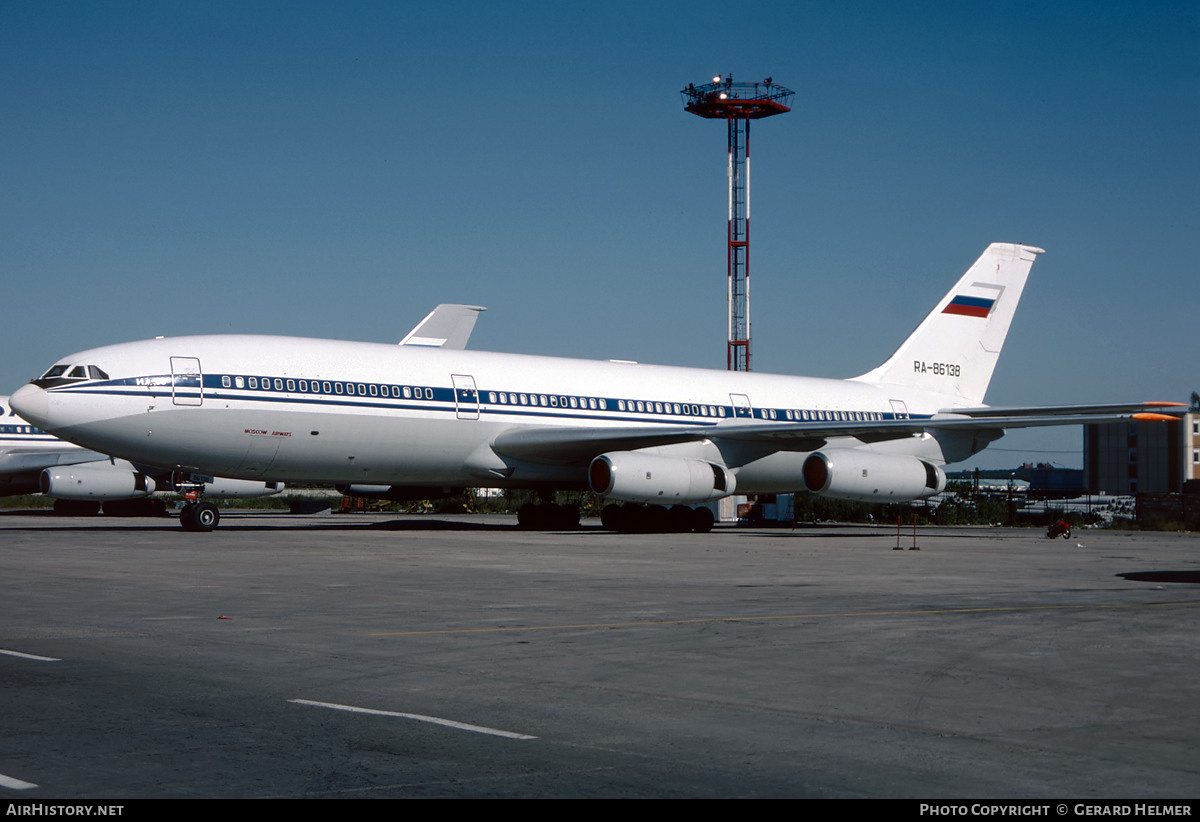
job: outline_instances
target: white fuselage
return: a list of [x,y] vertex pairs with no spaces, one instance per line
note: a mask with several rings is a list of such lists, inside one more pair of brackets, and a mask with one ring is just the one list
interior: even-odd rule
[[[930,415],[955,403],[944,395],[882,387],[858,381],[822,379],[316,339],[235,335],[166,338],[94,349],[72,356],[75,362],[98,365],[111,379],[54,386],[40,397],[59,437],[139,463],[244,479],[457,487],[486,485],[584,487],[587,461],[520,461],[496,455],[490,444],[504,432],[546,425],[585,429],[693,427],[718,434],[723,427],[749,423],[786,425],[803,419],[885,420]],[[770,446],[701,439],[657,448],[659,454],[719,461],[736,473],[738,492],[773,492],[800,488],[799,467],[807,452]],[[939,464],[967,457],[973,446],[924,434],[873,446],[882,452],[916,455]]]

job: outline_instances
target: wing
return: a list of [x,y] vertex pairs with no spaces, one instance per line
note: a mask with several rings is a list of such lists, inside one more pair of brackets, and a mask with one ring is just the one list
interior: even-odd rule
[[1114,421],[1119,419],[1132,418],[1139,414],[1159,414],[1172,421],[1188,409],[1186,403],[1160,402],[1082,405],[1037,406],[1025,407],[982,407],[944,409],[938,413],[963,415],[975,418],[989,418],[1008,416],[1030,416],[1051,417],[1059,415],[1097,415],[1114,414],[1119,416],[1108,420],[1088,420],[1096,422]]
[[0,475],[5,475],[37,471],[60,465],[70,465],[105,460],[109,457],[97,452],[75,448],[65,448],[61,450],[43,449],[24,449],[17,447],[0,454]]
[[1175,421],[1187,406],[1175,403],[1152,402],[1116,404],[997,408],[986,407],[947,409],[930,416],[878,421],[732,422],[609,428],[547,427],[518,428],[502,433],[492,443],[493,450],[501,455],[525,461],[559,464],[584,463],[605,452],[632,450],[708,439],[767,444],[780,451],[814,451],[824,446],[829,439],[856,438],[865,444],[900,439],[941,431],[983,430],[1112,422],[1131,419]]
[[97,461],[107,459],[103,454],[78,448],[49,449],[45,448],[26,448],[17,446],[0,450],[0,496],[5,496],[39,492],[39,475],[44,469],[67,465]]

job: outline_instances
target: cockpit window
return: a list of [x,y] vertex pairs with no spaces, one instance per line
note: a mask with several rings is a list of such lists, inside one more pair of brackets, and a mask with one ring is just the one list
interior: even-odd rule
[[48,388],[81,382],[88,380],[106,380],[110,378],[107,373],[95,365],[81,365],[57,364],[50,369],[41,377],[33,381],[33,384],[43,388]]

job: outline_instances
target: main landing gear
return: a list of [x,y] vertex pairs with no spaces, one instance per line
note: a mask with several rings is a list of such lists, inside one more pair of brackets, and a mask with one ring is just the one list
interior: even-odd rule
[[[627,533],[709,533],[715,524],[715,516],[707,506],[693,507],[681,504],[670,506],[625,503],[604,505],[600,513],[601,526],[606,530]],[[518,510],[518,524],[524,530],[574,530],[580,527],[580,506],[572,504],[562,505],[555,503],[551,492],[539,492],[540,502],[523,504]]]
[[209,532],[215,529],[219,523],[220,517],[217,505],[210,501],[190,501],[185,504],[180,513],[180,524],[185,531]]
[[[603,529],[627,533],[707,533],[713,528],[715,518],[711,510],[705,507],[692,508],[685,505],[666,507],[658,505],[610,504],[602,509],[600,518]],[[518,511],[518,525],[525,530],[573,530],[579,527],[579,510],[577,506],[551,503],[529,504],[520,507]]]
[[528,530],[573,530],[579,527],[579,510],[577,506],[543,502],[538,504],[530,503],[521,506],[518,510],[518,523],[521,528]]
[[669,508],[659,505],[610,504],[601,510],[601,523],[605,529],[629,533],[708,533],[713,528],[715,518],[711,510],[705,507],[691,508],[685,505],[674,505]]

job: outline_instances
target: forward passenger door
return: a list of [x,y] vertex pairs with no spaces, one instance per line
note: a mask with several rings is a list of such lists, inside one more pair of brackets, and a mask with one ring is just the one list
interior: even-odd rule
[[174,405],[187,406],[201,406],[203,399],[203,385],[201,368],[198,358],[190,357],[174,357],[170,358],[172,377],[172,397]]
[[452,379],[454,388],[457,419],[474,420],[479,418],[480,408],[479,397],[473,376],[453,374]]

